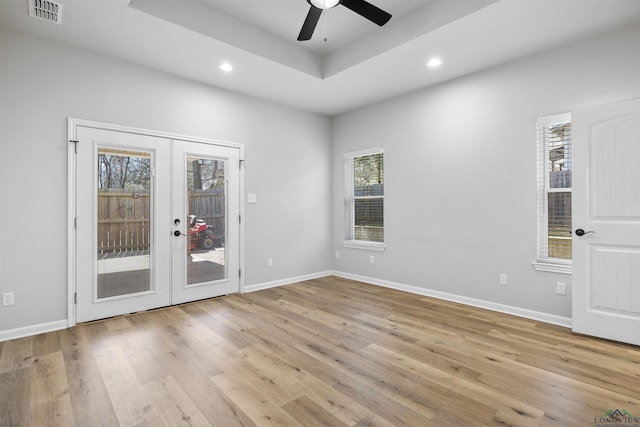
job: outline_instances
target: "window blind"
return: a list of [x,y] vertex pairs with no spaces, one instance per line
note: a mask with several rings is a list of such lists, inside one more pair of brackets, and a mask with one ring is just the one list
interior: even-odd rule
[[384,163],[382,146],[372,149],[344,154],[345,181],[344,208],[345,242],[359,242],[380,243],[384,242]]
[[538,163],[538,261],[566,263],[571,261],[572,253],[572,225],[571,221],[572,175],[571,121],[570,113],[540,118],[537,123]]

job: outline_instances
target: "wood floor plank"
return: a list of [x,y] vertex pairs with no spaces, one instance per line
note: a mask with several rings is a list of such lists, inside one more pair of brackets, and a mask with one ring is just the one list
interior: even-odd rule
[[296,420],[292,417],[278,405],[273,402],[264,394],[255,388],[248,382],[242,382],[235,380],[232,374],[226,373],[212,377],[212,381],[258,426],[291,426],[296,425]]
[[[406,390],[389,380],[386,380],[394,375],[381,366],[377,366],[365,358],[361,358],[345,349],[323,347],[319,342],[300,347],[301,350],[323,362],[341,371],[346,377],[333,386],[367,408],[376,407],[382,417],[395,424],[399,422],[403,424],[418,425],[425,423],[427,419],[433,416],[434,412],[430,407],[423,405],[427,401],[420,398],[420,392],[424,390]],[[389,411],[383,408],[391,408]]]
[[90,338],[86,335],[88,328],[80,326],[58,332],[61,344],[74,419],[76,426],[86,426],[86,425],[107,427],[117,425],[118,421],[95,359]]
[[134,426],[155,418],[161,415],[158,409],[144,391],[135,374],[119,346],[115,346],[108,348],[100,349],[94,353],[104,382],[118,419],[120,426]]
[[209,425],[226,427],[287,426],[555,426],[559,427],[592,425],[607,409],[623,409],[635,416],[640,416],[640,347],[573,334],[567,328],[334,277],[327,277],[241,295],[233,295],[88,323],[65,330],[0,343],[0,426],[146,426]]
[[210,331],[220,338],[240,349],[250,346],[256,343],[255,337],[249,333],[251,327],[243,328],[237,328],[226,322],[227,319],[234,319],[238,316],[229,315],[222,318],[220,310],[213,310],[213,313],[207,310],[207,306],[203,305],[203,309],[189,305],[184,305],[181,308],[189,318],[197,319],[200,324],[207,327]]
[[203,426],[203,427],[212,425],[193,403],[185,392],[172,376],[154,381],[143,386],[142,390],[157,407],[160,413],[160,418],[167,424],[173,426]]
[[299,398],[292,401],[283,406],[283,409],[296,419],[298,424],[307,427],[324,427],[328,426],[339,427],[347,427],[349,426],[341,421],[312,400],[303,395]]
[[294,378],[287,378],[288,375],[279,370],[266,370],[253,364],[250,360],[244,359],[244,360],[233,363],[231,369],[234,374],[248,379],[245,383],[251,390],[255,390],[258,395],[265,396],[269,396],[269,401],[280,407],[299,397],[303,394],[303,385]]
[[55,352],[50,354],[38,356],[33,362],[31,369],[31,390],[29,402],[29,424],[38,426],[42,425],[51,426],[75,426],[63,356],[61,352]]
[[23,368],[16,370],[0,374],[0,425],[20,427],[28,425],[29,407],[30,400],[31,368]]
[[35,358],[33,351],[33,337],[27,337],[0,343],[0,374],[26,368],[31,367],[32,363]]
[[131,324],[128,316],[122,316],[106,320],[104,323],[108,330],[115,331],[130,328]]
[[[232,362],[237,356],[237,350],[231,345],[218,337],[209,330],[199,341],[195,352],[193,346],[182,348],[175,348],[172,341],[167,346],[167,340],[171,340],[175,335],[166,329],[167,323],[160,322],[158,334],[146,334],[137,338],[141,341],[137,345],[127,349],[128,361],[136,375],[144,385],[162,378],[160,375],[170,375],[176,381],[195,407],[200,411],[209,424],[217,426],[254,426],[253,422],[208,379],[210,375],[222,373],[222,368],[228,369],[224,362]],[[145,345],[142,350],[135,351],[141,345]],[[153,425],[153,421],[146,421],[149,425]]]
[[255,427],[255,423],[227,396],[211,381],[207,377],[206,381],[202,381],[202,377],[198,377],[191,375],[178,375],[176,380],[187,394],[193,403],[205,417],[210,424],[218,427]]
[[[310,383],[310,387],[306,391],[306,395],[318,405],[347,425],[359,425],[391,426],[393,425],[378,414],[343,393],[334,387],[330,387],[322,382]],[[360,424],[366,419],[369,424]]]
[[508,393],[486,387],[479,383],[455,376],[434,368],[423,362],[413,359],[377,345],[371,345],[366,350],[373,360],[377,360],[380,364],[391,364],[400,366],[411,374],[423,377],[440,385],[461,396],[453,400],[459,404],[465,401],[475,401],[491,408],[495,408],[497,412],[494,418],[502,421],[510,425],[528,425],[537,423],[544,415],[544,411],[534,407],[514,398]]
[[46,334],[40,334],[32,337],[32,355],[35,357],[42,355],[46,355],[57,352],[62,350],[59,333],[50,333]]

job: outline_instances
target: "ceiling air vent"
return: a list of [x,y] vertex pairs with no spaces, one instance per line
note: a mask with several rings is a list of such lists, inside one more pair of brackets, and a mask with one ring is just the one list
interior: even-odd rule
[[47,0],[29,0],[29,15],[33,17],[39,18],[52,23],[58,24],[60,25],[62,21],[62,13],[63,5],[59,3],[53,1]]

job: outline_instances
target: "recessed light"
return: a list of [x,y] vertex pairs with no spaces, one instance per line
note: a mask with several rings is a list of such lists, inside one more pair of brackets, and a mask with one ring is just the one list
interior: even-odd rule
[[220,64],[219,69],[225,72],[230,72],[233,70],[233,66],[229,63],[227,62],[225,62]]
[[435,57],[433,58],[432,58],[427,62],[427,66],[430,68],[436,68],[440,66],[443,62],[441,58]]

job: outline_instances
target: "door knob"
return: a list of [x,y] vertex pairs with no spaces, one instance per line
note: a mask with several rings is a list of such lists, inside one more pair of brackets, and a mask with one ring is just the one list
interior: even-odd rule
[[575,230],[575,234],[578,236],[582,236],[586,234],[593,233],[595,233],[595,231],[586,231],[580,228]]
[[176,229],[173,233],[174,236],[178,237],[182,235],[182,236],[186,236],[187,235],[180,232],[182,231],[177,230]]

